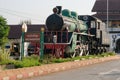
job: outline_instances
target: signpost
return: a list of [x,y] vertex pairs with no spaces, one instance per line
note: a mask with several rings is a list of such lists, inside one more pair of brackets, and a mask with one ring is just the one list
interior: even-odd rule
[[40,42],[40,49],[39,53],[40,57],[40,61],[43,61],[44,47],[44,28],[41,28],[41,29],[40,33],[26,33],[24,34],[25,38],[22,38],[23,41],[28,42]]
[[40,34],[38,33],[26,33],[25,36],[25,42],[39,42],[40,40]]

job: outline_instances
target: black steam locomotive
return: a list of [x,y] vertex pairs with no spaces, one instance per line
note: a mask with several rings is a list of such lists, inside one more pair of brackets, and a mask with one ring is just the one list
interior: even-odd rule
[[93,54],[101,53],[107,51],[107,50],[109,46],[109,37],[106,31],[105,24],[99,19],[95,17],[87,15],[79,15],[75,12],[74,11],[70,11],[67,9],[62,10],[62,7],[60,6],[58,6],[53,9],[53,14],[50,15],[46,20],[46,28],[47,30],[45,32],[45,49],[47,53],[51,53],[57,57],[70,57],[86,55]]

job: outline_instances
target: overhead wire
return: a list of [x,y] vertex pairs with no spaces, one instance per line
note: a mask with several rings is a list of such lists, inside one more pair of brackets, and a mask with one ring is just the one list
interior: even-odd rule
[[21,14],[25,14],[31,16],[31,15],[35,16],[35,14],[31,14],[26,12],[17,11],[4,8],[0,8],[0,9],[12,12],[20,13]]
[[[1,12],[14,16],[25,18],[34,19],[32,20],[37,20],[37,21],[41,19],[33,18],[35,16],[32,14],[28,14],[30,13],[16,11],[7,9],[1,8],[0,7],[0,12]],[[31,16],[32,16],[32,17],[31,18]]]

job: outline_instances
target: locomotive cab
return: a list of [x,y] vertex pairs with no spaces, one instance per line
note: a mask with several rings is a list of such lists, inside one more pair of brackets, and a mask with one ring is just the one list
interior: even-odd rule
[[88,28],[88,33],[93,34],[91,35],[95,35],[92,40],[94,40],[92,42],[92,46],[94,46],[96,48],[97,52],[95,53],[103,51],[98,49],[100,49],[104,48],[104,49],[109,47],[110,43],[109,35],[106,30],[106,26],[105,23],[104,23],[99,19],[95,17],[86,15],[81,15],[80,14],[79,19],[85,21],[89,29]]

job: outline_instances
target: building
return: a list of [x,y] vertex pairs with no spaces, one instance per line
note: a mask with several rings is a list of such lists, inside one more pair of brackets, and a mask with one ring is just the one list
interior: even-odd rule
[[[21,45],[22,41],[21,43],[22,39],[21,41],[22,31],[22,25],[9,25],[10,27],[9,36],[8,34],[9,43],[8,43],[10,46],[11,50],[11,54],[12,56],[15,55],[20,55],[21,49],[20,51],[21,47]],[[27,40],[24,44],[24,56],[28,55],[28,49],[31,50],[29,52],[33,51],[31,52],[37,51],[37,47],[41,46],[40,45],[39,41],[35,42],[37,41],[31,41],[33,42],[29,41],[27,43]],[[45,28],[45,25],[43,24],[38,25],[34,25],[30,24],[32,25],[27,25],[27,33],[26,31],[25,35],[26,33],[33,34],[35,33],[36,35],[36,33],[39,34],[42,27]],[[34,49],[32,50],[29,49],[33,49],[32,48],[34,47]],[[36,54],[40,54],[38,53],[40,52],[36,53]],[[40,37],[39,38],[40,40]]]
[[109,32],[111,40],[110,49],[112,50],[116,50],[116,52],[120,52],[120,4],[119,6],[120,0],[96,0],[96,1],[93,7],[92,12],[96,12],[96,14],[92,15],[100,19],[107,24],[107,20],[108,22],[108,26],[106,26],[108,32]]

